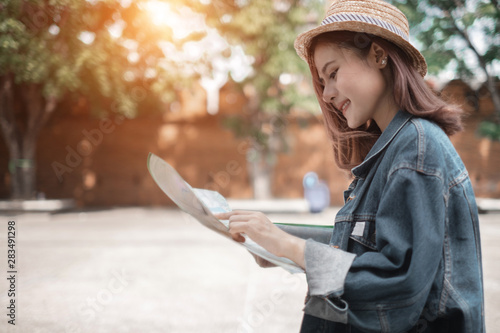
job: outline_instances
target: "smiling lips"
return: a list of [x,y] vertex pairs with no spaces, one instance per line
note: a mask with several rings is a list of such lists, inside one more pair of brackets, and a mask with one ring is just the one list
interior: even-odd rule
[[338,109],[343,113],[341,114],[345,114],[346,109],[348,108],[351,103],[350,100],[345,101]]

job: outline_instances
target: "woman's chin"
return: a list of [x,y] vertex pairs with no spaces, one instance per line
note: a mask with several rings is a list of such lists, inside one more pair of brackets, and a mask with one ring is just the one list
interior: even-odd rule
[[346,118],[348,127],[352,129],[356,129],[365,124],[366,124],[366,121],[364,122],[359,119],[353,119],[348,117]]
[[347,119],[347,124],[349,128],[354,129],[355,129],[362,125],[360,124],[358,124],[358,122]]

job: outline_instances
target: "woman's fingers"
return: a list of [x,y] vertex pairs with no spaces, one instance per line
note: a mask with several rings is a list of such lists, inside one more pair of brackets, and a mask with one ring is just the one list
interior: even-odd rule
[[218,214],[215,214],[215,217],[222,220],[229,220],[229,231],[234,239],[238,241],[244,241],[244,238],[238,234],[243,233],[247,233],[249,225],[247,224],[253,219],[255,219],[255,215],[250,215],[248,211],[235,211],[231,212]]
[[228,231],[233,239],[240,242],[244,241],[242,234],[248,235],[251,239],[268,250],[273,253],[278,250],[276,243],[279,239],[279,235],[280,230],[275,226],[272,223],[265,214],[257,211],[245,211],[241,210],[218,214],[215,214],[215,218],[229,220],[229,227]]
[[236,211],[235,214],[230,215],[225,213],[221,215],[220,219],[225,219],[229,220],[229,232],[234,240],[240,242],[244,242],[245,238],[241,234],[243,233],[248,234],[251,238],[255,228],[258,229],[258,225],[254,223],[258,221],[258,217],[254,212],[242,211]]
[[231,222],[230,220],[229,227],[229,232],[234,240],[239,242],[243,242],[246,240],[245,239],[241,234],[246,232],[247,230],[247,223],[245,222]]
[[233,216],[239,216],[237,217],[246,216],[250,216],[250,215],[258,213],[259,212],[240,210],[237,210],[228,212],[222,213],[218,213],[213,215],[218,219],[224,220],[228,220]]
[[231,236],[233,240],[241,243],[245,242],[245,238],[240,234],[231,234]]
[[276,265],[260,257],[249,251],[249,252],[254,258],[256,262],[260,267],[265,268],[272,267],[276,267]]

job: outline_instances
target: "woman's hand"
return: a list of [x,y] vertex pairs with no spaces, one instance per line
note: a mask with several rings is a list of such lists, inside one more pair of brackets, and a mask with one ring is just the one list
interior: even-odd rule
[[254,241],[270,252],[278,256],[289,258],[300,266],[304,268],[304,256],[305,240],[291,235],[285,232],[272,223],[262,212],[237,210],[225,213],[216,214],[215,217],[222,220],[229,220],[229,232],[235,241],[244,242],[244,237],[240,234],[246,234]]
[[267,260],[260,257],[249,251],[249,252],[254,258],[256,262],[260,267],[265,268],[275,267],[278,266],[268,261]]

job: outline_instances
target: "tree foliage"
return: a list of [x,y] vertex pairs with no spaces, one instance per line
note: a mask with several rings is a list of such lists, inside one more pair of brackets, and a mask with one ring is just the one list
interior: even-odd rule
[[[151,23],[151,17],[147,10],[147,1],[134,1],[124,6],[121,1],[37,0],[39,1],[2,1],[0,5],[0,75],[14,75],[15,84],[32,83],[43,85],[43,97],[59,99],[68,92],[79,92],[92,99],[92,104],[96,110],[103,111],[109,107],[110,100],[114,102],[114,110],[129,116],[134,116],[143,93],[149,92],[152,84],[163,84],[162,89],[153,85],[153,92],[167,94],[173,90],[168,88],[167,83],[180,82],[186,76],[180,67],[186,64],[172,61],[160,46],[161,41],[174,43],[178,49],[190,38],[180,41],[173,38],[171,29],[166,26],[157,26]],[[137,87],[143,87],[144,91],[139,92]],[[159,96],[167,98],[173,96]]]
[[243,91],[249,99],[249,104],[241,116],[236,116],[228,119],[227,124],[241,135],[251,137],[257,147],[273,152],[273,142],[281,141],[281,147],[286,146],[282,132],[286,116],[292,109],[296,108],[313,112],[319,110],[311,89],[299,89],[308,80],[308,65],[298,57],[293,46],[296,36],[309,24],[316,24],[323,12],[323,2],[318,0],[216,0],[210,2],[203,10],[207,16],[207,24],[216,27],[220,34],[232,45],[240,45],[246,54],[252,58],[252,73],[241,84]]
[[[179,39],[169,27],[152,24],[150,1],[116,1],[112,0],[96,1],[66,0],[2,0],[0,4],[0,120],[2,132],[10,154],[9,167],[13,198],[32,198],[35,194],[34,187],[36,139],[39,131],[61,100],[71,94],[84,95],[89,101],[93,111],[98,114],[115,112],[133,118],[142,102],[159,107],[161,103],[173,99],[176,86],[196,75],[189,63],[165,51],[165,46],[174,53],[182,54],[182,45],[191,40],[199,40],[204,34],[194,33]],[[187,7],[181,2],[171,2],[168,9],[175,13]]]
[[500,59],[500,6],[497,0],[393,0],[392,2],[404,12],[409,21],[412,33],[423,46],[422,52],[428,63],[430,73],[437,74],[453,61],[458,76],[465,80],[482,78],[485,82],[492,97],[496,112],[497,121],[500,121],[500,97],[496,88],[494,77],[499,75]]
[[[317,109],[312,94],[306,95],[297,88],[303,81],[301,74],[307,72],[306,64],[299,59],[293,48],[293,41],[301,28],[318,19],[313,13],[321,12],[322,2],[318,0],[172,0],[166,1],[146,0],[0,0],[0,115],[2,131],[10,153],[9,167],[14,198],[28,198],[34,195],[35,148],[37,134],[61,100],[73,94],[86,96],[94,113],[101,114],[116,112],[132,118],[147,103],[150,108],[173,99],[176,88],[193,78],[209,74],[213,67],[211,56],[190,57],[184,47],[190,42],[202,41],[212,27],[231,45],[228,50],[238,46],[252,59],[252,73],[240,84],[249,101],[243,116],[227,120],[239,134],[252,138],[256,146],[268,148],[272,138],[281,137],[285,116],[295,106],[307,109]],[[154,24],[153,15],[163,12],[177,15],[181,20],[175,24]],[[204,27],[179,37],[179,31],[188,31],[186,27],[200,25]],[[175,16],[166,16],[165,21],[175,21]],[[156,5],[152,12],[147,6]]]
[[[485,65],[490,65],[499,61],[500,47],[500,9],[496,1],[478,0],[428,0],[424,1],[408,0],[396,0],[391,1],[404,12],[409,20],[410,25],[413,35],[423,44],[423,52],[429,63],[429,72],[436,74],[452,60],[462,63],[457,65],[458,74],[465,77],[469,76]],[[476,63],[465,63],[465,51],[474,53],[476,57]]]

